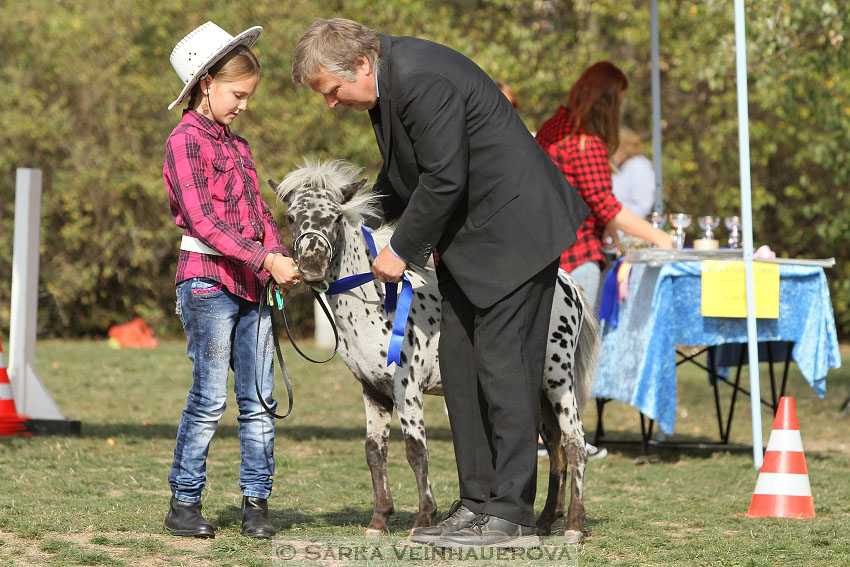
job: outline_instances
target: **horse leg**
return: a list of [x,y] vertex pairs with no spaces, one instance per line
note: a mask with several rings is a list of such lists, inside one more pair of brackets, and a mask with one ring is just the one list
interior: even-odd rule
[[537,519],[536,524],[539,535],[550,535],[553,523],[565,515],[564,507],[566,484],[566,456],[561,441],[562,434],[561,429],[550,402],[543,396],[541,402],[541,434],[549,455],[549,478],[547,498],[543,509]]
[[[558,423],[549,426],[550,430],[559,432],[548,440],[555,448],[549,445],[550,457],[554,457],[550,465],[550,484],[546,507],[538,520],[538,525],[545,529],[563,512],[566,484],[566,467],[571,468],[571,491],[567,517],[567,527],[564,538],[567,543],[578,543],[582,541],[585,512],[583,501],[583,484],[586,459],[586,450],[580,409],[590,389],[598,344],[598,333],[592,313],[585,304],[580,290],[568,275],[559,273],[551,315],[543,384],[546,400],[541,417]],[[547,413],[545,406],[550,406]]]
[[406,454],[408,462],[415,474],[419,496],[419,509],[414,528],[430,526],[436,512],[436,502],[431,489],[428,468],[429,455],[427,447],[422,396],[422,392],[418,391],[411,396],[406,398],[404,402],[404,409],[397,408],[405,442]]
[[583,501],[584,491],[583,485],[586,462],[586,447],[582,422],[578,410],[576,401],[573,396],[566,396],[566,404],[560,408],[556,404],[555,408],[562,431],[561,444],[566,455],[566,460],[571,472],[571,488],[570,501],[567,513],[567,524],[564,538],[566,543],[580,543],[584,536],[583,525],[585,517],[585,509]]
[[367,422],[365,447],[366,457],[371,473],[374,500],[373,515],[366,532],[366,536],[373,536],[380,535],[388,531],[387,522],[394,510],[387,472],[387,448],[390,431],[390,423],[392,415],[392,400],[380,394],[364,381],[362,385],[363,396]]

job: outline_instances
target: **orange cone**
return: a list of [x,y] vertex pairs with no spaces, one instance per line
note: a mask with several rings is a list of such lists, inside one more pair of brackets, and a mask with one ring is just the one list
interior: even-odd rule
[[10,382],[8,376],[2,350],[2,343],[0,343],[0,436],[12,435],[26,432],[24,425],[26,418],[18,415],[14,401]]
[[781,397],[768,445],[747,516],[752,517],[812,518],[815,516],[812,496],[793,397]]

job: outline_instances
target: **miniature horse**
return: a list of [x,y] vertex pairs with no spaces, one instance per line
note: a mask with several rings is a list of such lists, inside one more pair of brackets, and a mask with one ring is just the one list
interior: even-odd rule
[[[340,337],[339,353],[361,384],[367,421],[365,449],[373,483],[374,511],[366,535],[376,535],[387,531],[387,520],[394,510],[386,468],[388,439],[393,408],[398,412],[409,464],[414,471],[419,491],[419,511],[414,527],[431,525],[437,506],[430,487],[423,407],[423,394],[442,395],[438,356],[441,299],[433,264],[422,268],[411,265],[406,272],[414,291],[401,354],[401,365],[387,365],[387,350],[394,321],[384,313],[385,287],[376,280],[338,295],[327,297]],[[583,537],[583,478],[587,456],[580,410],[590,391],[599,346],[598,325],[575,282],[561,270],[557,281],[551,317],[541,401],[541,433],[550,455],[550,483],[545,506],[536,523],[539,533],[549,534],[553,523],[564,515],[567,463],[571,470],[572,480],[565,541],[577,544]],[[304,283],[315,286],[350,275],[371,272],[371,256],[361,229],[365,215],[374,215],[377,210],[370,195],[361,191],[367,180],[354,182],[361,170],[343,161],[316,163],[306,161],[303,167],[289,174],[279,186],[269,180],[279,198],[288,205],[287,218],[295,242],[293,249]],[[385,225],[373,233],[379,251],[386,244],[393,230]]]

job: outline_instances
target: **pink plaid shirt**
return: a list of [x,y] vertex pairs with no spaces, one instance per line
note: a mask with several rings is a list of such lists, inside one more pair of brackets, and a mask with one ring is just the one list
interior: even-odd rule
[[271,211],[262,198],[253,157],[246,139],[231,133],[229,129],[192,110],[185,110],[179,125],[174,129],[167,141],[163,174],[175,223],[183,229],[184,234],[196,238],[222,255],[218,256],[180,250],[175,284],[194,277],[205,277],[221,283],[232,293],[248,301],[257,302],[270,274],[261,266],[269,251],[288,254]]

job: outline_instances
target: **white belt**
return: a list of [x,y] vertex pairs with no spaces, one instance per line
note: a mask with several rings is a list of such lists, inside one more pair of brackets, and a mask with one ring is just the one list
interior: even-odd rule
[[210,255],[221,256],[221,254],[217,251],[204,244],[203,242],[196,238],[185,235],[183,234],[180,248],[187,251]]

